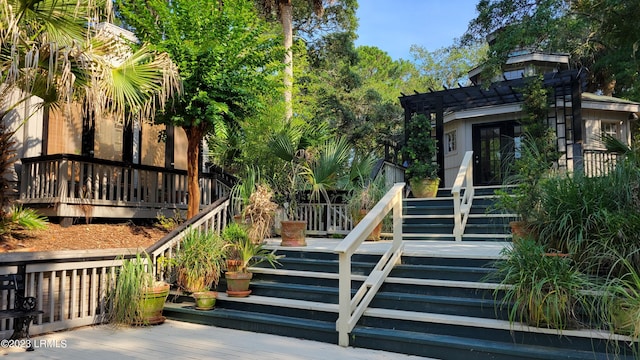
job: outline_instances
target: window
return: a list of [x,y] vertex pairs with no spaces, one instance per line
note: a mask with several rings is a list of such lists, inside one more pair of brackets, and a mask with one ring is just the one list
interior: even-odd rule
[[621,124],[623,124],[619,121],[601,121],[601,133],[604,135],[608,135],[615,138],[619,140],[623,140],[622,135],[622,131]]
[[446,153],[451,153],[456,152],[457,148],[456,130],[450,132],[447,132],[445,135]]

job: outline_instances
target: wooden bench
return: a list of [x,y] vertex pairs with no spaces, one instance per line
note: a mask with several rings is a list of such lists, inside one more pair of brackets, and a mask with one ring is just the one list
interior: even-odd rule
[[[14,319],[13,333],[10,339],[15,340],[26,338],[28,340],[30,339],[29,334],[29,329],[32,322],[35,317],[44,312],[37,309],[37,302],[35,297],[29,297],[25,296],[25,280],[22,274],[10,274],[6,275],[0,275],[0,290],[5,297],[7,293],[4,291],[9,291],[8,301],[13,290],[13,300],[14,298],[13,308],[0,310],[0,320]],[[33,346],[29,340],[25,342],[30,346],[25,350],[30,351],[34,350]]]

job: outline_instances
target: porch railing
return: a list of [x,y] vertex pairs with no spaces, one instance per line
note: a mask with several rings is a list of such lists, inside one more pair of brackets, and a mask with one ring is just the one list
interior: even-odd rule
[[[339,346],[349,346],[349,335],[394,266],[400,260],[403,249],[402,232],[402,194],[405,184],[397,183],[387,193],[367,214],[334,250],[339,255],[339,317],[335,325],[339,336]],[[391,210],[393,214],[393,240],[390,246],[352,298],[351,293],[351,257],[377,225]]]
[[[168,208],[173,209],[186,209],[188,197],[186,171],[97,159],[68,154],[61,154],[22,159],[22,167],[20,179],[20,201],[24,204],[54,204],[61,212],[65,206],[70,208],[86,206],[110,208],[115,217],[140,215],[140,211],[131,214],[114,212],[113,207],[150,209],[149,213],[153,218],[158,209]],[[230,188],[233,184],[234,179],[228,175],[204,173],[200,178],[201,196],[201,206],[206,206],[223,197],[228,196]],[[102,214],[94,214],[95,217],[111,217],[106,209]],[[66,216],[62,213],[48,214],[48,216]]]
[[[451,190],[454,206],[454,227],[453,234],[456,241],[462,241],[462,238],[470,212],[474,196],[473,171],[473,152],[471,151],[466,152]],[[464,188],[464,193],[461,192]]]
[[619,154],[608,152],[604,150],[584,150],[583,154],[584,174],[589,177],[593,177],[606,175],[615,169],[616,164],[618,160]]

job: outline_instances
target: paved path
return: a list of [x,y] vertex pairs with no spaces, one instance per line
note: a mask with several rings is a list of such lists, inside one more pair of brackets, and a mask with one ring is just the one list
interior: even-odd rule
[[134,359],[206,359],[315,360],[357,359],[366,360],[408,360],[425,358],[381,351],[356,348],[345,348],[332,344],[298,339],[168,320],[163,325],[141,328],[132,328],[128,327],[116,328],[105,325],[88,327],[33,337],[36,348],[34,352],[27,352],[19,348],[0,349],[0,353],[10,359],[111,360]]

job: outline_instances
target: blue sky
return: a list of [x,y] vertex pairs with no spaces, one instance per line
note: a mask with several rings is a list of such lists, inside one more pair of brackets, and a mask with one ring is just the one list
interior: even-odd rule
[[409,51],[411,45],[415,44],[420,45],[431,51],[453,44],[454,38],[459,38],[467,28],[468,22],[476,16],[475,8],[478,0],[360,0],[357,15],[359,19],[358,38],[355,43],[359,46],[364,45],[375,46],[385,51],[395,60],[402,58],[407,60],[411,59]]

